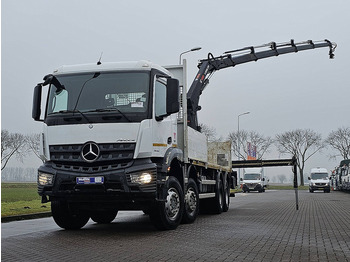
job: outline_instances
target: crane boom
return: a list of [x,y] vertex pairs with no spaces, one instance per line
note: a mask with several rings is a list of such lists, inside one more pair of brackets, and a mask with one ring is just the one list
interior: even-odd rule
[[209,82],[210,76],[216,71],[229,67],[233,67],[237,65],[279,55],[324,47],[329,47],[329,57],[334,59],[334,51],[337,45],[327,40],[315,42],[311,40],[298,43],[295,43],[293,39],[290,42],[278,44],[274,42],[259,46],[252,46],[226,52],[222,56],[214,57],[210,52],[207,59],[200,60],[198,66],[199,70],[187,94],[188,126],[189,126],[199,131],[197,113],[201,108],[199,105],[199,99],[205,87]]

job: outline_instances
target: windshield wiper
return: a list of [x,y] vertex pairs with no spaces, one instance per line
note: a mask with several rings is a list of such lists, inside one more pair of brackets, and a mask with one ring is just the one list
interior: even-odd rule
[[130,122],[132,121],[120,110],[116,107],[111,107],[109,108],[101,108],[89,111],[87,112],[111,112],[116,111],[121,114],[124,118]]
[[[57,112],[52,113],[49,115],[55,114],[62,113],[60,114],[72,113],[72,114],[76,113],[80,113],[83,117],[88,123],[92,123],[91,122],[84,113],[83,114],[80,110],[74,109],[76,110],[61,110]],[[72,117],[65,117],[65,119],[72,119],[77,117],[74,117],[74,114]]]

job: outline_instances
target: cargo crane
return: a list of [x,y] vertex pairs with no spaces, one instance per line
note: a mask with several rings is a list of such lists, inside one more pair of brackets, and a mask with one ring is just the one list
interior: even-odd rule
[[301,51],[325,47],[329,47],[329,55],[330,59],[334,59],[334,51],[337,45],[328,40],[313,42],[312,40],[296,43],[292,39],[290,42],[284,43],[277,43],[273,42],[258,46],[252,46],[225,52],[224,55],[214,57],[210,52],[207,59],[200,60],[198,66],[199,70],[187,94],[188,125],[193,128],[199,131],[200,129],[198,125],[197,113],[201,108],[199,105],[199,99],[202,92],[209,83],[209,80],[214,73],[219,70],[230,67],[233,67],[237,65],[262,59],[290,53],[295,53]]

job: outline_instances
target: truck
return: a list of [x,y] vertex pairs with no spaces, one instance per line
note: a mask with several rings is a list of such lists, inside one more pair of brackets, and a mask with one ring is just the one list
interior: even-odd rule
[[327,169],[318,167],[319,168],[312,168],[311,171],[310,177],[308,177],[309,183],[309,192],[312,193],[317,190],[321,190],[325,192],[323,193],[330,193],[330,180],[329,175]]
[[230,142],[209,143],[198,125],[199,98],[213,73],[219,70],[260,59],[317,48],[329,47],[329,54],[331,59],[336,45],[328,40],[318,42],[308,41],[297,43],[292,40],[287,43],[277,44],[273,42],[262,46],[245,48],[227,52],[223,55],[215,57],[209,53],[207,58],[199,61],[198,72],[187,92],[186,59],[181,65],[161,66],[148,61],[96,63],[61,67],[46,76],[34,89],[32,114],[33,120],[43,122],[43,129],[40,140],[41,146],[40,154],[45,163],[38,168],[38,191],[43,203],[51,202],[52,216],[57,225],[67,230],[82,228],[90,218],[97,223],[109,223],[113,221],[120,210],[143,210],[157,229],[164,230],[176,229],[180,223],[191,223],[195,221],[199,211],[218,214],[228,211],[230,203],[230,189],[235,185],[232,171]]
[[239,179],[241,180],[241,186],[243,193],[253,191],[264,192],[268,182],[264,175],[264,169],[262,168],[247,168],[243,170],[243,178]]
[[337,190],[346,191],[350,191],[350,159],[345,159],[340,162],[339,166],[335,168],[331,177],[334,185],[334,189]]

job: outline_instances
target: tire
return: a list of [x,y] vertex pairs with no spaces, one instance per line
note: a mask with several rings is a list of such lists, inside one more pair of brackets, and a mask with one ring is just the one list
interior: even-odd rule
[[112,222],[115,218],[118,212],[119,211],[112,211],[108,210],[110,211],[103,211],[97,212],[97,211],[92,213],[91,215],[91,219],[95,222],[99,224],[108,224]]
[[213,214],[221,214],[223,211],[224,200],[224,196],[222,180],[218,176],[215,191],[215,198],[214,198],[210,201],[211,203],[210,208]]
[[177,228],[181,221],[184,211],[184,196],[182,188],[180,184],[176,178],[172,176],[170,176],[166,183],[166,187],[167,195],[165,201],[158,202],[150,213],[150,218],[155,227],[160,230],[173,230]]
[[190,178],[188,182],[185,194],[184,206],[184,210],[183,214],[182,223],[193,223],[196,219],[199,212],[199,193],[197,185],[194,180]]
[[55,200],[51,201],[51,209],[52,215],[54,220],[58,226],[67,230],[74,230],[79,229],[86,225],[89,219],[90,218],[88,214],[79,210],[74,210],[70,209],[67,202],[65,201],[64,201]]
[[230,200],[230,187],[229,183],[227,179],[227,176],[225,176],[223,183],[223,212],[227,212],[229,210]]

